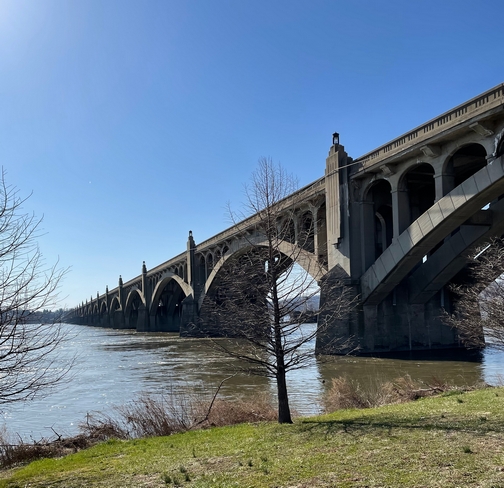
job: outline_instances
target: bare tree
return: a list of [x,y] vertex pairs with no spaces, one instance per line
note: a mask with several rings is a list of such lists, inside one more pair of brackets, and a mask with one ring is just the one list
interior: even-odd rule
[[[230,213],[241,240],[238,250],[231,255],[217,275],[213,289],[208,293],[206,316],[212,318],[213,324],[222,335],[243,339],[238,347],[229,347],[226,342],[215,341],[227,353],[248,363],[247,371],[253,374],[270,376],[276,379],[278,402],[278,422],[283,423],[292,423],[286,377],[287,371],[302,368],[315,357],[313,348],[307,345],[315,340],[317,329],[313,326],[307,327],[305,323],[309,316],[313,317],[313,303],[319,299],[318,281],[322,279],[325,271],[314,251],[314,218],[304,217],[301,197],[295,191],[297,187],[296,180],[279,165],[273,163],[270,159],[262,158],[246,189],[245,211],[239,214]],[[342,283],[338,282],[334,287],[334,291],[324,303],[324,313],[319,309],[318,329],[319,333],[333,321],[349,313],[353,303],[348,296]],[[244,224],[243,217],[253,215]],[[293,219],[298,219],[295,226]]]
[[504,238],[495,238],[476,250],[467,267],[463,283],[451,285],[451,290],[455,296],[455,302],[453,313],[444,315],[446,323],[457,329],[461,341],[469,348],[482,349],[487,343],[504,349],[504,281],[502,275],[504,271]]
[[41,323],[42,311],[55,307],[57,301],[57,292],[62,278],[66,271],[59,268],[57,263],[53,266],[46,266],[37,244],[40,231],[41,220],[23,210],[27,198],[21,198],[15,188],[6,184],[4,170],[0,177],[0,404],[30,399],[59,382],[68,372],[71,361],[64,363],[58,360],[56,354],[64,339],[64,333],[59,323]]

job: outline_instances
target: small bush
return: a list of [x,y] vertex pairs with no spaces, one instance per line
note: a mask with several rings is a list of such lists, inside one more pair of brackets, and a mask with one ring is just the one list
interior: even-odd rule
[[323,399],[325,411],[329,412],[341,409],[358,408],[365,408],[370,406],[365,397],[365,393],[362,391],[358,382],[350,380],[344,377],[332,378],[332,386]]
[[129,431],[116,419],[109,415],[96,413],[92,414],[87,413],[86,422],[79,425],[79,428],[82,434],[90,440],[95,442],[99,442],[111,439],[126,439],[130,438]]
[[144,395],[139,398],[125,405],[115,408],[115,415],[99,414],[88,415],[86,423],[79,425],[84,435],[97,440],[104,440],[111,438],[126,439],[169,435],[179,432],[216,426],[234,425],[239,423],[275,420],[277,416],[277,412],[266,399],[260,397],[253,400],[221,400],[205,401],[185,396],[182,401],[177,401],[175,397],[167,396],[153,397],[148,395]]
[[[211,409],[206,420],[200,425],[203,427],[232,425],[250,422],[269,421],[273,421],[277,419],[277,412],[268,401],[266,397],[258,397],[254,399],[240,400],[216,400]],[[205,418],[209,408],[209,404],[201,404],[200,409],[199,416]]]
[[355,408],[368,408],[395,403],[401,403],[416,400],[420,398],[453,391],[460,394],[463,390],[448,385],[434,378],[428,385],[421,382],[412,380],[411,376],[407,375],[394,380],[378,383],[364,390],[357,381],[352,380],[342,377],[332,379],[331,387],[327,392],[323,398],[323,404],[325,412],[332,412],[340,409]]
[[29,443],[24,442],[21,438],[14,439],[4,426],[0,431],[0,468],[7,468],[21,464],[25,464],[38,459],[62,456],[90,446],[93,442],[89,440],[86,436],[80,435],[67,439],[63,439],[58,434],[55,439],[43,439]]

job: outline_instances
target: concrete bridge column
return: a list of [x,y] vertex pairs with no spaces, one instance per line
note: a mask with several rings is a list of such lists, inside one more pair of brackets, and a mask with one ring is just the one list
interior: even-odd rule
[[195,337],[196,325],[199,315],[198,306],[198,301],[194,299],[193,295],[188,295],[182,302],[182,310],[180,320],[180,337]]
[[333,136],[333,144],[329,151],[329,155],[326,160],[325,180],[326,206],[326,214],[331,217],[327,221],[327,237],[328,259],[328,264],[329,270],[338,263],[337,249],[341,236],[340,196],[339,167],[344,164],[343,160],[346,160],[346,154],[343,149],[339,144],[339,135],[335,133]]
[[147,269],[144,261],[143,260],[142,269],[142,274],[141,283],[142,291],[145,302],[145,304],[141,304],[138,309],[137,331],[145,332],[150,331],[149,315],[149,311],[151,303],[151,295],[150,290],[149,281],[147,277]]
[[315,223],[316,227],[315,240],[315,247],[317,259],[319,263],[327,266],[327,219],[326,215],[325,206],[321,207],[318,207],[317,210]]
[[455,188],[455,184],[454,177],[453,173],[447,173],[445,172],[437,173],[434,175],[435,187],[435,203],[439,200],[445,195]]
[[375,251],[375,229],[374,202],[364,201],[360,203],[361,218],[360,221],[361,225],[361,229],[360,233],[361,237],[361,249],[362,253],[361,257],[362,261],[362,269],[366,270],[374,263],[376,258]]
[[120,274],[118,282],[118,293],[119,309],[114,312],[114,327],[122,329],[126,328],[125,317],[124,318],[125,302],[123,284],[122,276]]
[[373,351],[375,347],[375,338],[377,326],[378,318],[378,313],[377,306],[373,305],[363,305],[363,332],[360,343],[361,348],[362,352]]
[[139,332],[149,332],[149,315],[147,307],[142,303],[139,307],[138,309],[138,313],[136,329]]
[[194,284],[196,281],[196,275],[197,271],[195,267],[195,242],[193,238],[192,231],[189,231],[189,235],[187,243],[186,257],[187,267],[187,273],[186,280],[194,290]]
[[410,206],[408,191],[403,189],[394,189],[391,191],[392,203],[393,227],[393,240],[396,240],[399,236],[411,223]]
[[314,207],[310,205],[310,210],[312,217],[313,239],[313,252],[317,257],[319,254],[319,224],[317,220],[318,212],[318,208]]
[[106,308],[105,312],[102,317],[102,327],[110,327],[109,307],[110,307],[109,295],[108,284],[106,287],[105,296],[105,300]]
[[120,310],[115,310],[113,313],[113,320],[114,328],[120,329],[124,329],[126,327],[123,310],[119,309]]
[[350,310],[345,316],[340,316],[337,299],[342,293],[347,295],[349,299],[356,299],[359,293],[358,286],[350,284],[345,271],[338,265],[325,275],[319,283],[320,289],[320,311],[317,321],[318,328],[315,349],[316,354],[346,354],[352,351],[358,345],[360,332],[359,327],[360,320],[359,316],[360,312],[356,309]]
[[189,235],[187,243],[187,280],[193,290],[192,294],[187,296],[182,302],[182,307],[180,321],[180,336],[189,336],[194,335],[194,327],[198,318],[198,303],[201,287],[199,283],[200,279],[200,271],[196,263],[195,256],[195,242],[193,238],[192,231],[189,231]]

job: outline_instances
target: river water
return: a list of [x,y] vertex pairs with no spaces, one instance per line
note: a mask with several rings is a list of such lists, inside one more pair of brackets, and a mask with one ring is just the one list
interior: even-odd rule
[[[10,432],[16,432],[25,439],[51,437],[54,431],[65,436],[74,435],[88,412],[111,412],[114,405],[122,405],[136,398],[143,393],[176,395],[186,391],[210,398],[222,380],[246,365],[220,351],[209,339],[190,339],[167,333],[142,333],[63,324],[72,338],[61,347],[61,359],[76,356],[76,362],[69,381],[44,398],[8,407],[3,411],[4,423]],[[491,384],[501,384],[504,377],[504,353],[489,347],[478,360],[394,359],[326,356],[314,358],[311,364],[300,370],[289,372],[288,379],[291,407],[302,416],[320,412],[320,397],[331,382],[331,378],[344,375],[365,385],[372,385],[379,381],[396,378],[408,374],[413,378],[428,381],[436,378],[460,385],[485,381]],[[222,397],[236,398],[265,393],[274,399],[275,387],[273,380],[263,377],[237,374],[224,383],[220,393]]]

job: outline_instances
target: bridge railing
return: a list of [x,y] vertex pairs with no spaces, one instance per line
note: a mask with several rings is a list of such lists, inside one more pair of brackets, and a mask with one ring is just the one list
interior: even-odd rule
[[147,275],[149,276],[158,272],[162,272],[163,271],[167,268],[173,265],[180,263],[180,262],[185,260],[186,256],[186,252],[183,252],[178,255],[149,270],[148,271]]
[[[258,214],[255,214],[242,220],[238,223],[206,240],[201,242],[196,247],[198,251],[212,246],[218,243],[241,233],[245,230],[254,226],[259,220]],[[301,198],[310,196],[322,191],[325,187],[325,176],[303,187],[287,197],[279,201],[278,204],[286,207],[287,209],[293,203],[297,202]]]
[[354,160],[361,165],[359,171],[363,171],[391,156],[400,152],[413,144],[417,144],[432,137],[469,119],[499,106],[504,105],[504,84],[501,84],[466,102],[410,131],[382,146]]

